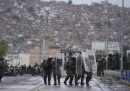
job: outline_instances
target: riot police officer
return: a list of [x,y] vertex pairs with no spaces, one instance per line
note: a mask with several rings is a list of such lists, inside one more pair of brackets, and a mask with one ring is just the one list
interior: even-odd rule
[[80,51],[76,61],[76,74],[75,81],[76,79],[75,85],[78,85],[78,80],[81,79],[81,85],[84,85],[84,81],[83,83],[84,79],[84,66],[82,54]]
[[104,76],[104,67],[105,63],[104,65],[105,59],[103,58],[101,59],[99,59],[97,63],[97,76],[102,76],[100,75]]
[[65,70],[67,75],[64,81],[64,84],[67,85],[67,83],[68,79],[72,76],[71,75],[70,69],[69,60],[67,60],[64,65],[64,70]]
[[66,83],[69,78],[70,78],[69,83],[69,85],[73,85],[72,82],[74,77],[75,71],[75,66],[76,64],[75,59],[76,58],[72,57],[72,53],[70,53],[68,57],[68,59],[65,63],[64,70],[65,68],[66,72],[67,75],[64,81],[65,86],[67,83]]
[[101,59],[98,59],[97,62],[97,76],[100,76],[101,75],[100,71],[101,67],[100,63]]
[[100,64],[101,64],[101,68],[100,72],[103,77],[104,75],[104,70],[105,62],[105,58],[102,58]]
[[94,63],[94,62],[93,58],[94,60],[93,56],[89,56],[88,58],[85,58],[85,65],[87,66],[85,72],[86,76],[87,74],[86,79],[86,85],[89,86],[89,83],[92,78],[93,73],[92,72],[93,67]]
[[[75,76],[76,78],[76,58],[75,57],[71,57],[71,60],[69,61],[70,69],[71,74],[70,79],[69,85],[73,85],[72,82],[74,78]],[[75,82],[76,84],[76,79]]]
[[46,67],[45,67],[47,60],[43,60],[43,62],[41,64],[42,71],[42,75],[44,80],[44,84],[47,85],[46,78]]
[[53,58],[52,63],[52,69],[54,81],[54,85],[57,85],[57,79],[58,81],[59,86],[60,84],[61,73],[60,68],[61,64],[60,63],[61,60],[56,58]]
[[46,81],[48,77],[48,85],[51,85],[50,81],[51,81],[52,67],[51,62],[52,64],[52,58],[47,58],[49,59],[45,60],[44,61],[42,64],[43,72],[44,84],[47,85],[47,81]]
[[2,56],[0,59],[0,83],[1,81],[1,80],[4,74],[4,67],[5,69],[4,64],[4,58]]

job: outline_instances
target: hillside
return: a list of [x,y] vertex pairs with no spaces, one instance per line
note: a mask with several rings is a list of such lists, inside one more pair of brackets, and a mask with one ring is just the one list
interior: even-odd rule
[[[91,5],[71,5],[64,2],[45,2],[38,0],[0,0],[0,34],[1,38],[7,41],[10,46],[10,49],[13,50],[19,51],[21,50],[26,51],[24,48],[29,49],[39,44],[39,39],[44,38],[50,37],[55,39],[56,46],[57,45],[62,47],[66,47],[68,44],[73,45],[77,45],[84,48],[89,47],[92,41],[120,41],[120,36],[123,30],[123,38],[123,39],[126,45],[130,42],[130,8],[125,8],[124,15],[124,21],[122,25],[122,9],[116,5],[109,4],[105,3],[97,4],[99,3],[94,3]],[[122,29],[121,25],[122,26],[123,24],[123,29]]]

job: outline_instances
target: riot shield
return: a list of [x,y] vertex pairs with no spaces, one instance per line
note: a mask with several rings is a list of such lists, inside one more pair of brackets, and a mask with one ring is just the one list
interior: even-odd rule
[[83,61],[86,73],[88,70],[89,72],[91,68],[94,74],[95,72],[96,74],[97,69],[97,66],[95,54],[94,50],[85,50],[87,51],[82,53],[83,57]]

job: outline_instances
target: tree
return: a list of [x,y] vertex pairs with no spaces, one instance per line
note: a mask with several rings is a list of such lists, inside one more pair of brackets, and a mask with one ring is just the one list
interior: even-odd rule
[[0,57],[2,57],[6,54],[7,48],[7,43],[6,45],[5,41],[0,41]]

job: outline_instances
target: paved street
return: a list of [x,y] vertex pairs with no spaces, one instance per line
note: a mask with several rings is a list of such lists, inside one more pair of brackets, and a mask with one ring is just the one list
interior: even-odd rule
[[113,79],[110,77],[105,76],[107,77],[98,77],[94,76],[90,83],[90,86],[85,86],[87,85],[82,86],[78,85],[80,86],[76,86],[72,85],[74,86],[64,85],[62,80],[62,84],[59,86],[60,85],[55,86],[53,85],[49,86],[41,85],[37,88],[36,88],[31,91],[130,91],[130,87],[127,86],[119,83],[119,81],[115,81],[118,79]]
[[108,90],[104,89],[104,91],[130,91],[130,87],[127,85],[123,83],[121,83],[119,78],[115,78],[115,77],[109,75],[105,75],[105,77],[96,77],[98,76],[95,77],[98,83],[101,83],[99,84],[102,88],[106,87],[107,89]]
[[51,84],[53,85],[48,86],[43,84],[43,80],[42,77],[38,76],[35,76],[33,77],[29,75],[25,75],[23,76],[16,76],[8,77],[4,77],[1,83],[0,84],[0,91],[130,91],[130,87],[126,85],[121,84],[118,79],[110,77],[110,76],[105,75],[105,77],[101,77],[93,76],[93,78],[90,83],[90,86],[89,87],[85,85],[83,86],[74,86],[64,85],[63,80],[64,82],[64,76],[61,80],[61,85],[54,86],[53,83],[53,78]]
[[98,83],[97,81],[94,77],[90,83],[90,86],[85,86],[87,85],[82,86],[78,85],[80,86],[74,86],[76,85],[71,86],[67,85],[64,85],[63,80],[60,86],[59,85],[55,86],[54,85],[48,86],[42,85],[37,88],[36,88],[33,90],[31,91],[110,91],[108,88],[104,87],[100,84],[99,85],[99,81]]
[[37,77],[33,77],[29,75],[25,75],[23,76],[17,76],[5,77],[3,78],[1,83],[0,84],[0,91],[29,91],[34,88],[40,85],[41,83],[42,85],[42,78],[38,76]]

